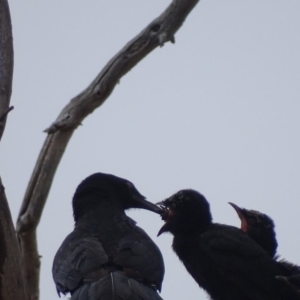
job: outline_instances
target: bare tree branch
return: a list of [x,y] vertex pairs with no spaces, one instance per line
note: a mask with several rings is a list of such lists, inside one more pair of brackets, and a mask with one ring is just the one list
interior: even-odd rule
[[9,106],[12,89],[13,67],[13,43],[11,21],[9,8],[7,0],[0,0],[0,140],[1,140],[5,127],[6,121],[6,117],[9,111]]
[[8,300],[11,299],[27,299],[26,295],[23,275],[22,271],[21,256],[21,252],[20,247],[18,243],[9,208],[5,194],[4,188],[0,177],[0,299]]
[[[27,299],[26,294],[22,269],[22,256],[20,247],[18,242],[9,207],[6,197],[4,188],[0,177],[0,299]],[[7,0],[0,0],[0,141],[4,132],[7,115],[13,108],[9,106],[12,88],[13,70],[13,45],[11,21],[9,8]]]
[[39,284],[39,258],[36,239],[36,230],[58,165],[70,139],[74,131],[86,116],[93,112],[98,107],[107,99],[122,76],[124,75],[148,54],[158,46],[163,46],[164,43],[170,41],[174,43],[174,35],[181,26],[189,13],[200,0],[174,0],[167,9],[157,18],[153,21],[138,35],[135,38],[125,45],[123,49],[112,58],[89,86],[81,93],[69,102],[59,115],[57,119],[50,127],[45,130],[48,134],[39,156],[25,195],[18,219],[17,224],[17,231],[23,249],[25,262],[25,272],[27,280],[27,285],[30,291],[31,299],[37,299],[39,292],[38,288]]
[[14,109],[14,106],[11,106],[7,108],[2,114],[1,116],[0,114],[0,122],[4,122],[9,112]]
[[40,258],[37,247],[36,228],[39,222],[57,167],[66,148],[68,142],[72,135],[73,130],[69,130],[67,131],[60,131],[52,135],[48,135],[45,141],[39,156],[25,195],[17,223],[17,231],[23,252],[23,265],[27,288],[29,292],[31,300],[35,300],[39,299]]
[[48,133],[53,133],[61,129],[75,129],[87,115],[93,112],[95,108],[99,107],[107,99],[122,76],[126,74],[131,69],[156,47],[161,46],[167,41],[175,42],[174,35],[176,31],[180,28],[189,13],[199,0],[174,0],[170,6],[157,18],[153,21],[137,36],[125,45],[125,47],[111,59],[91,84],[81,93],[70,101],[70,102],[62,111],[55,122],[51,126],[44,131]]

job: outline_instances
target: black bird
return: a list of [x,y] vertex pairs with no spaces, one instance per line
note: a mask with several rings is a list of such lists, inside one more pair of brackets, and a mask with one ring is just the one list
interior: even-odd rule
[[149,202],[142,196],[131,182],[113,175],[101,173],[96,173],[83,180],[77,188],[72,201],[75,226],[73,232],[68,235],[57,252],[54,259],[52,271],[58,294],[71,294],[71,300],[105,300],[109,299],[128,300],[162,300],[156,290],[160,291],[164,275],[164,265],[163,258],[159,249],[146,233],[140,227],[136,226],[136,222],[125,214],[125,210],[132,208],[143,208],[160,214],[162,209]]
[[231,202],[228,203],[234,208],[238,215],[241,221],[241,230],[248,234],[249,238],[250,237],[256,242],[273,258],[276,253],[278,245],[275,230],[275,226],[273,220],[267,215],[255,210],[248,210],[244,208],[241,208],[235,204]]
[[282,300],[295,299],[290,289],[281,289],[280,284],[275,277],[280,274],[277,265],[267,253],[255,242],[239,229],[234,227],[213,223],[209,205],[205,197],[196,191],[188,189],[179,191],[159,204],[166,210],[161,216],[166,222],[159,231],[158,236],[164,232],[170,232],[174,235],[173,244],[173,249],[197,283],[207,292],[213,300]]
[[250,210],[240,207],[233,203],[229,202],[230,205],[234,208],[238,215],[241,221],[241,228],[246,234],[263,248],[278,264],[282,271],[282,275],[275,278],[279,279],[283,284],[286,284],[300,295],[300,267],[283,259],[279,260],[279,256],[276,253],[278,245],[276,237],[274,221],[267,215],[255,210]]

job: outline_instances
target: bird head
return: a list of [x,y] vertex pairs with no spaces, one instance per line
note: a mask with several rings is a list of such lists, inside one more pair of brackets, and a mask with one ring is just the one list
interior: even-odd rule
[[146,200],[146,199],[136,188],[130,181],[110,174],[100,173],[96,173],[91,175],[82,181],[77,188],[73,197],[73,209],[75,222],[82,215],[89,211],[97,209],[106,205],[111,206],[112,205],[120,209],[124,210],[132,208],[142,208],[160,214],[162,213],[162,209],[156,205]]
[[271,257],[274,257],[278,246],[276,238],[275,227],[273,220],[268,216],[258,211],[252,210],[248,210],[244,208],[240,208],[240,207],[233,203],[229,202],[230,205],[234,208],[238,215],[241,221],[241,230],[245,232],[250,237],[258,243],[264,250],[268,252]]
[[159,231],[158,236],[165,232],[170,232],[174,235],[188,235],[192,234],[196,232],[203,231],[211,224],[212,218],[210,213],[210,209],[209,204],[203,195],[196,191],[191,189],[184,189],[186,190],[181,190],[170,197],[158,203],[164,211],[161,215],[165,223]]

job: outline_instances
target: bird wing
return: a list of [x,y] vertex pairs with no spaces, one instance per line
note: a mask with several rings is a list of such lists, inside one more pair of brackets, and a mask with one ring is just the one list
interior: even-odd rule
[[119,245],[118,252],[115,258],[115,263],[122,266],[126,272],[131,272],[130,276],[134,278],[139,279],[149,284],[154,285],[160,292],[164,274],[164,264],[162,255],[159,249],[156,245],[146,233],[139,227],[135,226],[135,229],[128,235],[124,237],[120,240]]
[[201,236],[201,249],[203,249],[206,259],[211,262],[215,269],[214,271],[223,281],[236,288],[239,294],[245,295],[245,299],[253,299],[257,300],[264,299],[283,299],[279,294],[278,286],[275,277],[278,271],[276,264],[260,246],[254,242],[247,236],[236,228],[223,226],[221,231],[216,225],[214,230],[208,231]]
[[102,245],[96,237],[89,237],[79,238],[77,234],[73,232],[66,238],[57,253],[54,259],[52,271],[54,280],[57,288],[58,294],[62,293],[65,294],[73,291],[84,281],[92,281],[95,277],[99,276],[99,273],[104,272],[101,267],[108,262],[108,258]]

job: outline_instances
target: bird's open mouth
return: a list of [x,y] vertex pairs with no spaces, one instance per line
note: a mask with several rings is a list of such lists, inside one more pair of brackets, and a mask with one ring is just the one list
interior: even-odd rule
[[164,201],[161,202],[156,204],[161,208],[162,212],[163,213],[160,213],[162,220],[166,222],[165,223],[159,231],[157,236],[161,235],[164,232],[170,231],[171,226],[172,222],[172,219],[174,215],[174,211],[169,207],[168,207]]
[[242,211],[240,207],[235,204],[231,202],[228,202],[235,210],[237,213],[241,221],[241,229],[242,231],[247,232],[248,230],[248,224],[247,220]]
[[162,220],[166,222],[169,218],[171,214],[172,216],[172,211],[168,208],[164,202],[165,201],[162,201],[156,204],[157,205],[160,207],[161,211],[160,213]]

